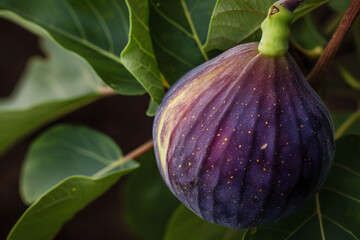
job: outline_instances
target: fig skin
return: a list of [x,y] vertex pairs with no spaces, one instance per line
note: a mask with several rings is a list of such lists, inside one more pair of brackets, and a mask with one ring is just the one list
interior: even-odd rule
[[192,70],[182,77],[167,93],[159,107],[154,122],[153,133],[155,152],[160,173],[173,194],[185,205],[202,218],[213,223],[233,228],[252,228],[281,219],[293,213],[315,194],[323,184],[329,172],[335,151],[333,123],[327,110],[319,97],[309,85],[290,54],[279,57],[269,57],[258,52],[258,43],[250,43],[237,46]]

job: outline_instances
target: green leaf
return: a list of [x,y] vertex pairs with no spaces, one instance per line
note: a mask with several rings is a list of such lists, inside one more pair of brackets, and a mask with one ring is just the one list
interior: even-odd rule
[[306,0],[295,10],[294,14],[294,21],[298,20],[299,19],[308,13],[325,4],[326,3],[330,2],[332,0]]
[[[122,176],[138,167],[137,163],[133,161],[121,162],[122,153],[115,143],[105,135],[84,127],[61,125],[52,128],[36,139],[30,149],[22,170],[21,183],[21,192],[24,199],[28,202],[38,199],[24,213],[13,228],[8,236],[8,240],[26,239],[31,240],[52,239],[66,221],[72,218],[74,214],[103,193]],[[109,169],[109,165],[114,170],[105,174],[104,169]]]
[[36,140],[31,146],[29,152],[23,165],[20,181],[20,191],[24,202],[30,204],[56,184],[66,178],[75,175],[82,175],[90,177],[94,175],[97,171],[111,164],[122,157],[122,153],[115,142],[107,136],[85,127],[66,125],[59,125],[52,128],[36,139]]
[[241,240],[246,234],[247,230],[240,230],[232,229],[213,224],[209,222],[203,220],[188,209],[185,206],[181,205],[174,213],[168,225],[167,231],[164,240],[184,240],[182,239],[191,240],[217,240],[221,239],[232,240]]
[[52,239],[60,229],[64,223],[72,218],[76,213],[102,194],[117,181],[122,176],[137,167],[128,165],[125,169],[108,175],[97,180],[87,177],[71,177],[58,184],[45,195],[43,196],[29,208],[25,212],[18,221],[8,236],[7,240],[20,240],[24,239],[31,240],[45,240]]
[[360,81],[348,70],[343,66],[339,64],[337,65],[337,69],[340,74],[346,83],[352,88],[360,91]]
[[150,117],[151,117],[155,116],[158,106],[156,103],[151,100],[150,100],[148,108],[146,112],[146,115]]
[[292,38],[295,42],[297,47],[304,53],[310,56],[314,56],[316,57],[320,56],[327,41],[324,37],[320,32],[318,27],[311,15],[307,15],[301,19],[293,24],[291,30],[291,34]]
[[147,91],[155,102],[159,103],[163,95],[162,82],[153,51],[148,25],[148,17],[149,7],[146,0],[113,0],[109,1],[97,0],[76,1],[60,0],[43,1],[39,0],[30,0],[25,2],[21,0],[0,0],[0,9],[7,10],[19,16],[18,21],[22,22],[29,21],[41,28],[45,31],[60,44],[66,48],[82,56],[105,82],[116,91],[121,94],[131,95],[142,94]]
[[[239,43],[251,41],[260,41],[251,37],[255,33],[258,39],[259,36],[260,25],[266,16],[269,8],[276,0],[254,0],[250,1],[244,0],[245,1],[233,0],[218,0],[212,18],[206,43],[204,47],[207,51],[215,49],[225,50]],[[329,0],[307,0],[295,10],[295,20],[312,10],[327,2]]]
[[338,12],[344,13],[347,9],[348,8],[351,1],[352,0],[331,0],[329,4],[329,6],[333,9]]
[[106,90],[98,77],[86,63],[74,54],[64,50],[49,40],[41,40],[41,46],[44,52],[48,55],[49,59],[33,58],[30,62],[23,76],[13,94],[10,98],[0,100],[0,154],[10,147],[17,141],[29,133],[34,131],[43,125],[61,116],[77,109],[106,95]]
[[158,170],[155,157],[153,150],[137,159],[142,163],[140,168],[129,176],[126,182],[123,194],[125,203],[124,205],[126,220],[133,232],[138,238],[136,239],[153,240],[157,240],[162,239],[166,228],[166,224],[175,208],[179,205],[179,201],[174,197],[165,184]]
[[[293,240],[301,240],[305,239],[320,240],[356,239],[360,239],[360,220],[359,216],[360,208],[360,135],[352,135],[343,137],[336,141],[336,154],[331,172],[324,186],[316,197],[308,203],[295,214],[279,222],[248,230],[244,239],[249,240],[276,240],[280,239]],[[177,239],[192,239],[193,230],[197,237],[193,239],[213,239],[211,238],[201,238],[213,231],[210,236],[217,235],[217,239],[234,239],[229,237],[225,238],[226,234],[226,230],[235,232],[231,233],[238,236],[236,239],[240,239],[244,232],[243,230],[230,230],[227,228],[214,225],[201,219],[184,207],[180,207],[173,215],[172,219],[168,226],[167,239],[175,240],[177,236],[182,236]],[[321,233],[322,229],[325,237],[324,239]]]
[[151,38],[148,25],[149,11],[148,0],[127,0],[128,7],[130,11],[130,26],[129,43],[121,54],[121,61],[125,66],[136,78],[146,90],[149,94],[154,102],[159,104],[161,102],[164,92],[160,72],[158,68],[156,59],[153,50]]
[[[338,130],[341,126],[352,114],[350,113],[335,113],[337,114],[332,114],[332,118],[334,123],[335,129]],[[357,119],[356,121],[352,123],[352,125],[342,134],[344,135],[355,134],[359,134],[360,136],[360,119]]]
[[203,44],[205,41],[212,10],[215,4],[216,0],[175,0],[171,1],[165,0],[150,0],[150,18],[149,22],[153,41],[155,54],[159,64],[160,69],[166,80],[171,85],[184,74],[190,70],[208,59],[208,54],[204,52]]

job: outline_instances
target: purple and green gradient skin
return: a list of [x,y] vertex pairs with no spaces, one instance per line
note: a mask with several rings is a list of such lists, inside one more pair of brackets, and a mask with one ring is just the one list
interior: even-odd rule
[[248,43],[233,48],[188,72],[169,90],[158,109],[154,123],[153,134],[156,157],[160,172],[166,183],[175,196],[185,205],[202,218],[213,223],[233,228],[248,228],[255,227],[281,219],[293,213],[318,191],[324,182],[329,172],[334,154],[334,145],[333,126],[329,113],[321,100],[309,85],[290,54],[282,57],[269,57],[258,52],[258,43]]

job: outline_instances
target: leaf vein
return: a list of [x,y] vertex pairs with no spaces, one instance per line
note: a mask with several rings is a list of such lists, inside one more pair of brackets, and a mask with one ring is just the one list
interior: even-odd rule
[[131,12],[136,19],[147,32],[149,32],[149,28],[148,27],[138,15],[133,11],[131,11]]
[[[155,78],[158,79],[160,79],[160,75],[159,77],[156,73],[155,74],[152,70],[142,63],[134,59],[133,60],[134,64],[136,62],[138,63],[137,67],[133,69],[133,70],[141,68],[143,68]],[[148,84],[145,83],[147,82],[143,82],[144,87],[147,89],[149,89],[151,86],[158,89],[162,89],[162,84],[161,87],[157,85],[151,83],[151,82]]]
[[195,11],[200,1],[201,0],[196,0],[196,1],[193,6],[190,10],[190,14],[194,13],[192,12]]
[[63,201],[73,198],[73,196],[68,196],[68,195],[61,198],[57,198],[59,199],[54,200],[48,204],[42,207],[41,207],[35,211],[34,209],[32,212],[32,214],[36,214],[45,210]]
[[296,227],[293,231],[289,233],[289,235],[284,238],[284,240],[288,240],[289,239],[297,232],[306,224],[315,216],[316,216],[317,213],[315,211],[311,216],[306,219]]
[[232,10],[227,10],[216,12],[214,18],[218,17],[220,15],[226,14],[230,12],[241,13],[249,13],[264,16],[262,17],[266,17],[266,14],[261,12],[251,10],[243,9],[234,9]]
[[324,215],[323,214],[323,218],[326,219],[331,222],[335,225],[340,228],[344,231],[346,232],[354,238],[354,239],[359,240],[360,240],[359,238],[355,236],[353,232],[348,229],[331,218]]
[[21,12],[22,15],[25,16],[32,21],[39,24],[39,25],[44,26],[49,29],[55,32],[60,35],[61,35],[81,44],[82,44],[96,52],[122,65],[122,63],[120,60],[120,58],[113,53],[107,52],[103,49],[86,40],[82,39],[77,36],[67,32],[64,30],[54,25],[48,23],[40,19],[27,14],[15,8],[10,5],[3,3],[8,9],[13,11],[16,12]]
[[64,6],[70,15],[72,19],[72,20],[77,28],[79,32],[81,38],[85,40],[87,39],[85,30],[82,25],[73,7],[66,1],[68,0],[64,0],[60,2],[64,5]]
[[154,39],[156,44],[163,50],[170,55],[180,62],[187,66],[191,68],[193,68],[196,66],[186,60],[179,56],[175,53],[167,48],[162,44],[160,42],[153,34],[153,39]]
[[348,167],[344,165],[334,161],[333,164],[333,165],[343,169],[347,171],[352,174],[357,176],[360,177],[360,173],[356,171],[355,171]]
[[181,3],[186,17],[191,30],[194,37],[195,41],[198,46],[199,49],[205,60],[206,61],[210,60],[209,59],[205,51],[204,50],[203,46],[199,38],[196,30],[191,17],[190,13],[184,0],[181,0]]
[[154,59],[156,59],[154,55],[155,54],[153,54],[145,49],[140,42],[135,36],[136,35],[132,35],[132,37],[136,43],[139,47],[141,51],[142,51],[147,55]]
[[155,3],[151,0],[150,2],[156,11],[160,16],[164,18],[164,20],[165,20],[178,29],[186,35],[191,38],[194,39],[194,36],[183,27],[179,24],[173,20],[171,19],[158,8]]
[[120,21],[123,26],[125,36],[126,35],[128,35],[129,29],[129,25],[127,19],[127,17],[126,17],[124,12],[120,5],[114,0],[111,0],[111,1],[115,7],[115,8],[119,15],[122,21]]
[[83,156],[88,157],[103,164],[108,165],[114,162],[106,159],[102,156],[94,152],[92,152],[84,148],[83,148],[76,146],[75,146],[64,141],[59,140],[58,143],[63,145],[68,148],[73,150],[77,153]]
[[89,1],[85,1],[87,0],[83,1],[88,5],[90,9],[94,14],[96,18],[102,27],[106,37],[108,41],[109,48],[109,52],[113,53],[114,55],[114,44],[111,33],[105,20],[103,17],[94,5]]
[[253,31],[249,32],[249,33],[238,40],[234,39],[224,36],[221,35],[216,37],[211,37],[210,39],[207,47],[211,46],[211,42],[217,39],[222,39],[233,42],[233,41],[237,41],[231,46],[235,46],[240,43],[260,29],[260,26],[256,28]]
[[326,186],[322,188],[322,190],[326,190],[331,191],[340,195],[344,197],[354,201],[358,203],[360,203],[360,199],[357,198],[352,196],[339,191],[333,188],[327,187]]
[[216,23],[212,25],[214,26],[213,27],[229,28],[238,30],[246,34],[249,32],[243,29],[238,26],[229,25],[227,24],[222,24]]

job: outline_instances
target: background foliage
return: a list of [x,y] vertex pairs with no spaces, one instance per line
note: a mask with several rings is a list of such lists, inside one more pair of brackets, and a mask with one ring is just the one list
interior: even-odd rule
[[[165,92],[178,78],[191,69],[233,46],[250,41],[258,41],[261,34],[260,25],[273,1],[219,0],[178,0],[174,1],[158,0],[86,0],[76,1],[60,0],[40,1],[0,0],[0,16],[16,23],[40,37],[40,45],[48,59],[33,58],[11,97],[0,101],[0,155],[4,153],[21,139],[66,114],[95,101],[115,94],[132,95],[149,94],[151,99],[146,114],[152,117]],[[245,230],[233,230],[207,223],[179,204],[165,186],[157,170],[153,152],[149,152],[135,160],[123,158],[121,151],[113,140],[93,129],[75,125],[60,125],[46,129],[34,139],[22,167],[20,178],[20,193],[24,202],[30,205],[17,222],[9,234],[7,239],[51,239],[58,233],[64,223],[97,197],[101,195],[124,175],[134,171],[125,181],[121,192],[125,208],[124,221],[136,239],[320,239],[322,229],[327,239],[360,239],[360,191],[360,138],[359,107],[360,73],[357,67],[360,61],[360,24],[358,19],[325,79],[320,93],[330,109],[339,135],[349,135],[338,139],[335,161],[331,174],[320,194],[295,215],[283,221],[255,229]],[[305,73],[309,72],[315,61],[319,56],[345,11],[349,1],[308,0],[296,10],[290,50]],[[315,9],[324,19],[309,13]],[[122,110],[112,106],[113,112]]]

